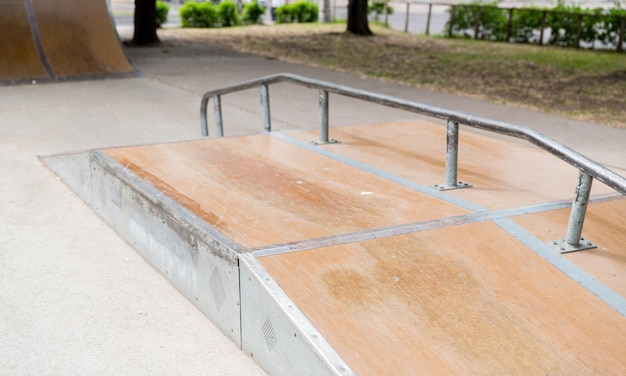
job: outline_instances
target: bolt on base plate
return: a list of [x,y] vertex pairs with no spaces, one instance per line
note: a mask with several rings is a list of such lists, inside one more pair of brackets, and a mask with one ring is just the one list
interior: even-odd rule
[[456,185],[436,184],[431,187],[433,188],[440,191],[450,190],[468,188],[472,187],[472,185],[468,183],[465,183],[461,181],[459,181]]
[[341,141],[334,139],[330,139],[327,141],[311,141],[312,144],[317,145],[333,144],[337,143],[341,143]]
[[566,253],[587,250],[597,248],[595,244],[581,237],[579,244],[575,245],[570,244],[562,240],[557,240],[548,242],[549,245],[557,249],[561,253]]

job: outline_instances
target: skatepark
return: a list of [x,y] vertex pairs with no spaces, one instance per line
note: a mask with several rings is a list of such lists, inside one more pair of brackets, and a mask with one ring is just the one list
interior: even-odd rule
[[[182,206],[167,215],[184,223],[189,213],[222,232],[215,236],[239,251],[224,258],[252,266],[241,276],[270,276],[275,289],[288,298],[324,340],[314,348],[330,347],[338,363],[357,373],[406,373],[417,369],[413,358],[422,359],[425,370],[458,373],[458,369],[544,371],[549,364],[564,373],[624,372],[621,329],[624,325],[624,198],[596,180],[583,235],[598,245],[598,249],[567,254],[549,253],[540,244],[564,237],[570,205],[577,186],[577,170],[520,140],[478,133],[462,126],[459,177],[474,187],[441,193],[421,187],[444,183],[446,121],[333,95],[330,102],[330,135],[342,143],[316,146],[308,142],[318,138],[318,91],[282,83],[271,87],[272,135],[263,134],[263,112],[256,89],[222,97],[225,139],[218,139],[212,122],[208,140],[201,136],[199,109],[203,93],[261,77],[284,72],[504,122],[528,126],[624,176],[626,132],[621,129],[299,65],[212,48],[189,46],[122,49],[116,46],[132,68],[131,77],[119,77],[114,70],[96,73],[113,78],[89,77],[41,84],[33,76],[21,77],[18,85],[0,85],[1,200],[0,252],[0,367],[8,374],[167,374],[260,375],[269,369],[259,352],[252,356],[222,322],[206,313],[209,305],[222,301],[213,262],[205,281],[209,301],[197,303],[171,275],[160,269],[122,233],[124,218],[96,208],[77,183],[97,178],[114,188],[102,190],[102,204],[125,202],[124,187],[115,195],[118,180],[141,178],[140,187],[148,182],[144,199],[163,194]],[[281,334],[280,314],[259,314],[248,323],[263,329],[259,347],[269,349],[268,362],[288,340]],[[108,171],[107,179],[79,173],[86,154],[92,167]],[[501,165],[482,164],[485,146]],[[399,345],[408,352],[393,351],[399,359],[388,358],[383,351]],[[533,234],[509,237],[514,225]],[[187,162],[200,156],[211,162],[199,167]],[[209,215],[221,211],[232,213],[219,221]],[[55,77],[64,77],[61,69],[49,62]],[[333,308],[333,301],[344,302],[343,309]],[[425,143],[415,151],[415,137]],[[452,240],[464,236],[463,248]],[[41,80],[51,79],[44,66]],[[95,73],[76,70],[76,77]],[[419,345],[422,335],[431,346]],[[420,136],[407,137],[418,127]],[[562,269],[562,262],[577,268]],[[230,280],[222,273],[225,288]],[[353,346],[357,337],[364,345]]]

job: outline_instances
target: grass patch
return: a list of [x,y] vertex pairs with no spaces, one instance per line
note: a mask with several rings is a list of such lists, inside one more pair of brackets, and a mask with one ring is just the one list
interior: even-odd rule
[[372,37],[360,37],[345,33],[345,24],[290,24],[271,26],[256,26],[220,29],[192,30],[172,29],[159,32],[164,43],[208,43],[230,48],[243,52],[294,62],[324,67],[346,72],[394,81],[399,83],[521,106],[626,128],[626,56],[613,52],[569,49],[420,36],[402,33],[374,25],[369,25],[376,34]]

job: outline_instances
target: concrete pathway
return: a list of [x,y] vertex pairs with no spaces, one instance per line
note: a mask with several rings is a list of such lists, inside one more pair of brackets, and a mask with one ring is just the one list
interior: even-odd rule
[[[290,72],[533,127],[605,164],[626,169],[626,130],[618,129],[501,105],[401,86],[387,82],[235,53],[214,47],[163,47],[128,49],[129,55],[142,72],[143,78],[0,87],[0,374],[5,375],[190,375],[262,375],[262,371],[147,264],[60,181],[37,157],[105,147],[186,140],[199,137],[199,100],[205,90],[277,72]],[[317,93],[283,84],[270,88],[276,128],[314,127],[317,120]],[[344,125],[408,119],[414,115],[331,96],[331,125]],[[260,108],[257,90],[223,98],[227,135],[254,132],[261,130]]]

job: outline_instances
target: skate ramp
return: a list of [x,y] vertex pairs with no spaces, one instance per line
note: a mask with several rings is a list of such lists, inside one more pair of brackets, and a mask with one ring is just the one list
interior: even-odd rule
[[75,79],[89,79],[107,77],[131,77],[136,75],[136,71],[121,47],[106,1],[99,0],[0,0],[0,35],[2,39],[0,46],[0,83],[12,84],[36,81],[59,81]]
[[316,131],[275,132],[260,135],[97,150],[84,154],[52,158],[46,162],[113,227],[227,335],[270,374],[395,375],[432,374],[622,374],[626,369],[624,284],[626,273],[624,233],[626,198],[601,183],[594,185],[584,234],[598,245],[593,251],[561,254],[549,244],[565,234],[577,170],[539,150],[475,134],[464,135],[462,175],[474,187],[443,192],[430,187],[443,177],[442,155],[446,137],[442,126],[418,121],[335,128],[332,133],[341,143],[315,146]]

